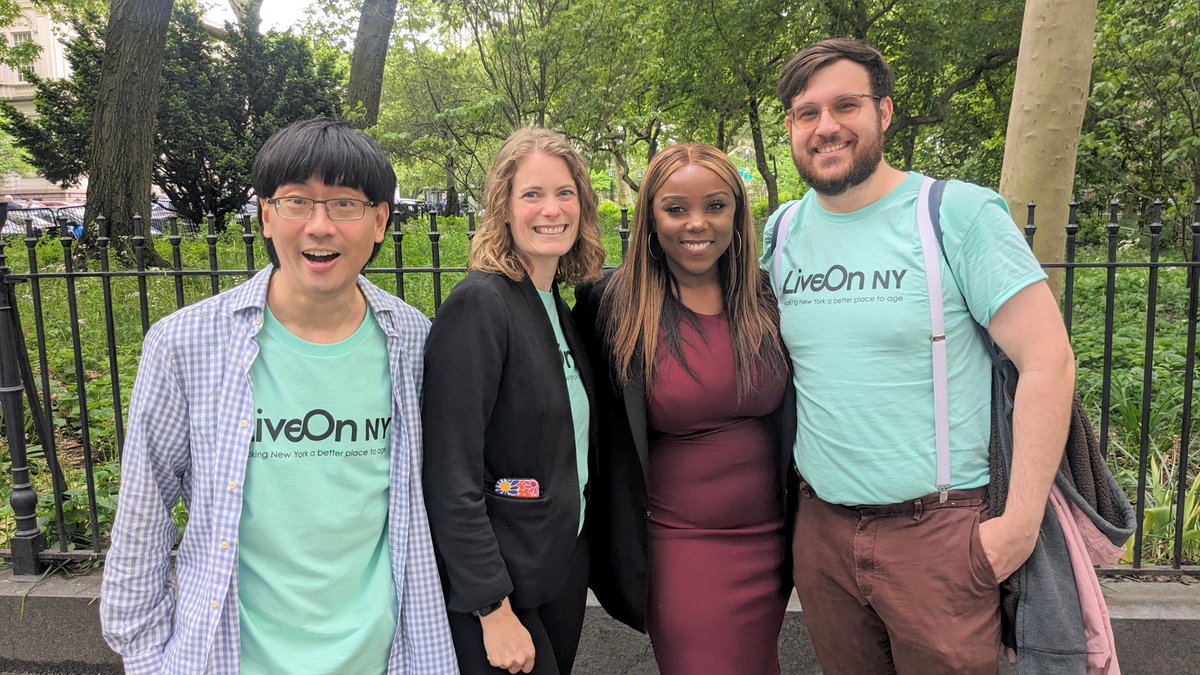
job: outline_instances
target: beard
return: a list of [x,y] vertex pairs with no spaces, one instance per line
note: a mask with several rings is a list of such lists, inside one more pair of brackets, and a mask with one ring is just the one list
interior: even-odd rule
[[821,171],[808,153],[807,148],[803,148],[798,152],[793,144],[792,150],[793,159],[799,174],[808,185],[819,194],[829,196],[837,196],[866,181],[875,172],[882,160],[884,145],[884,136],[881,128],[877,121],[874,138],[865,140],[860,137],[851,161],[851,166],[839,175]]

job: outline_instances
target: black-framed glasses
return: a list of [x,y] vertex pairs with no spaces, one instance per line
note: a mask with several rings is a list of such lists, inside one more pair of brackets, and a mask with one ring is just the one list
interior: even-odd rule
[[828,105],[807,104],[796,106],[786,112],[793,125],[805,130],[813,128],[818,125],[823,110],[828,110],[833,119],[840,124],[855,120],[860,113],[866,99],[881,100],[882,97],[869,94],[848,94],[840,96]]
[[312,217],[317,204],[324,205],[326,213],[331,220],[357,220],[363,217],[366,208],[378,206],[379,202],[345,198],[322,200],[317,200],[301,197],[268,198],[266,202],[274,207],[278,216],[284,219],[295,220],[306,220]]

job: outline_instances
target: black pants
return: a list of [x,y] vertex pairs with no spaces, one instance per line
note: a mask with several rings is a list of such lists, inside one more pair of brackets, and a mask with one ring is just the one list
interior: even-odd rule
[[[567,675],[571,673],[582,629],[586,601],[589,564],[589,556],[586,538],[581,536],[577,541],[566,583],[556,600],[536,607],[528,608],[513,607],[514,613],[529,632],[535,649],[535,663],[532,675]],[[460,669],[462,675],[492,675],[509,671],[492,667],[488,662],[479,618],[470,614],[448,612],[448,619]]]

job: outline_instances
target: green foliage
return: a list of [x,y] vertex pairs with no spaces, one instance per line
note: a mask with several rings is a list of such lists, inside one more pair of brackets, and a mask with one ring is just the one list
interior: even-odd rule
[[[602,231],[615,231],[620,227],[621,219],[620,206],[614,202],[602,202],[598,207],[598,220]],[[631,217],[633,210],[629,210],[627,217]]]
[[509,131],[496,121],[496,97],[487,95],[483,85],[483,76],[467,48],[438,41],[429,23],[421,18],[429,13],[397,12],[398,29],[405,37],[392,46],[386,64],[379,121],[372,131],[387,152],[403,162],[405,167],[398,174],[400,193],[412,195],[425,188],[452,185],[478,202],[482,199],[482,189],[491,154]]
[[219,223],[246,202],[254,157],[270,135],[297,119],[337,116],[341,109],[341,89],[345,74],[331,53],[313,51],[307,39],[287,33],[260,34],[232,26],[223,47],[215,43],[202,26],[195,8],[177,8],[168,43],[156,144],[160,151],[155,163],[154,178],[182,214],[199,223],[207,212],[215,214]]
[[1164,201],[1163,222],[1168,225],[1167,236],[1186,242],[1186,227],[1194,220],[1193,201],[1200,197],[1200,53],[1196,41],[1200,31],[1200,6],[1193,0],[1168,0],[1150,5],[1134,0],[1101,0],[1093,70],[1093,85],[1079,150],[1077,184],[1078,198],[1086,208],[1103,207],[1113,196],[1132,206],[1144,220],[1156,198]]
[[[1146,504],[1142,524],[1143,539],[1142,560],[1165,562],[1173,559],[1175,538],[1177,478],[1179,469],[1177,452],[1173,454],[1157,452],[1149,456],[1148,461]],[[1182,508],[1182,553],[1184,564],[1194,564],[1200,561],[1200,472],[1184,493]],[[1129,564],[1133,563],[1135,534],[1126,544],[1127,550],[1121,559],[1122,563]],[[1136,484],[1136,475],[1127,477]]]
[[27,161],[24,151],[14,145],[12,137],[0,129],[0,176],[11,174],[26,174],[32,172],[32,168]]
[[[954,0],[849,3],[805,0],[723,0],[701,4],[649,2],[642,0],[580,0],[570,3],[508,2],[407,0],[401,3],[385,83],[383,110],[375,133],[399,162],[427,167],[408,171],[449,184],[478,188],[498,142],[517,126],[533,123],[561,130],[601,167],[614,159],[632,175],[657,151],[674,142],[699,141],[713,144],[755,166],[755,190],[781,201],[804,191],[791,165],[775,86],[782,64],[803,46],[830,35],[851,35],[867,39],[885,52],[897,73],[895,140],[888,154],[897,165],[993,185],[997,182],[1022,11],[1020,4]],[[343,13],[345,0],[325,0]],[[955,19],[971,15],[969,26]]]
[[[1139,459],[1141,450],[1147,311],[1155,314],[1154,350],[1150,363],[1149,417],[1145,429],[1149,467],[1147,479],[1144,561],[1152,564],[1168,562],[1174,539],[1174,500],[1181,442],[1194,449],[1200,440],[1200,430],[1193,429],[1191,439],[1181,439],[1184,379],[1186,375],[1188,299],[1185,268],[1175,267],[1160,268],[1156,307],[1148,308],[1149,276],[1147,270],[1134,267],[1117,271],[1114,295],[1108,445],[1111,468],[1126,493],[1136,503]],[[1102,269],[1076,270],[1073,298],[1072,342],[1077,362],[1077,390],[1099,432],[1104,367],[1106,271]],[[1185,554],[1190,563],[1200,563],[1200,541],[1195,514],[1185,525]],[[1145,260],[1144,253],[1129,241],[1118,251],[1118,263]],[[1200,475],[1200,459],[1194,452],[1188,466],[1181,468],[1190,476]],[[1081,261],[1103,260],[1102,249],[1083,249]],[[1189,508],[1194,510],[1196,488],[1193,483]]]
[[[305,38],[285,33],[247,34],[234,25],[222,46],[202,26],[200,10],[191,2],[176,2],[167,40],[156,126],[153,177],[180,213],[195,222],[202,222],[205,214],[215,214],[218,224],[247,201],[250,169],[256,153],[270,135],[295,120],[340,113],[340,88],[345,76],[337,58],[328,51],[315,52]],[[27,118],[9,104],[0,102],[0,122],[28,152],[32,162],[44,176],[65,186],[76,183],[87,172],[90,153],[92,118],[104,49],[104,20],[98,15],[86,12],[72,24],[77,37],[67,42],[67,56],[74,72],[70,78],[52,81],[30,76],[36,88],[34,103],[39,117]]]

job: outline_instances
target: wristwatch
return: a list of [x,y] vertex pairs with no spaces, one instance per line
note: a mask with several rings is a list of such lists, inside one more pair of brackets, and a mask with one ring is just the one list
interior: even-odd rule
[[485,617],[499,609],[503,603],[503,599],[494,603],[472,611],[471,614],[478,617]]

